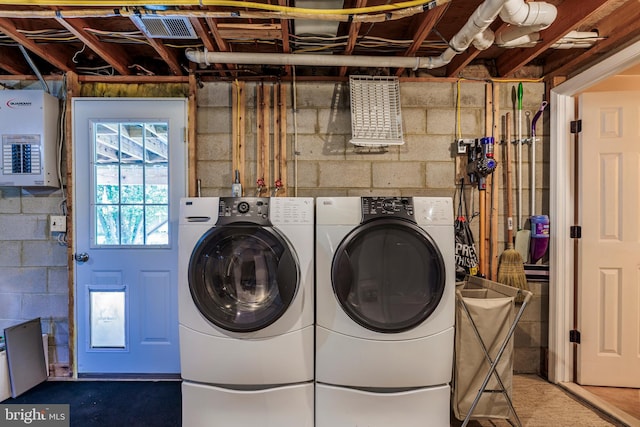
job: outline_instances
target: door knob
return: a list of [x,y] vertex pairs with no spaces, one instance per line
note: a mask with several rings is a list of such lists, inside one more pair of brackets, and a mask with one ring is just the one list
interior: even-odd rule
[[74,256],[74,257],[77,262],[81,262],[83,263],[89,260],[89,254],[87,253],[76,253]]

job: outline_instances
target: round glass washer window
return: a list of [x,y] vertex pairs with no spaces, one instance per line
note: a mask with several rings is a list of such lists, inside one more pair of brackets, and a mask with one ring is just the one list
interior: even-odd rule
[[435,242],[425,230],[406,220],[385,218],[372,220],[354,229],[345,237],[336,250],[332,266],[332,286],[338,301],[349,317],[362,326],[373,331],[388,333],[395,333],[408,330],[418,325],[428,318],[438,305],[444,292],[446,276],[443,258]]
[[296,257],[282,236],[273,228],[250,224],[219,227],[210,229],[199,241],[192,254],[189,267],[189,286],[192,297],[198,309],[209,321],[226,330],[236,332],[250,332],[265,328],[273,323],[283,315],[292,302],[297,292],[300,274]]

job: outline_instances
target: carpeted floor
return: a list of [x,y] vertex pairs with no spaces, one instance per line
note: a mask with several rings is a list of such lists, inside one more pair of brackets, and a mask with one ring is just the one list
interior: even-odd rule
[[181,381],[46,381],[14,399],[7,399],[1,404],[70,404],[70,427],[175,427],[181,425]]
[[[48,404],[61,403],[70,405],[70,427],[177,427],[181,425],[181,394],[180,381],[49,381],[41,384],[15,399],[7,399],[3,404],[23,403],[34,404]],[[624,425],[604,416],[579,401],[566,391],[535,375],[515,375],[513,381],[513,404],[524,427],[604,427]],[[474,420],[469,423],[470,427],[511,426],[506,420],[496,419]],[[452,418],[452,426],[459,426],[463,423]],[[426,423],[424,427],[435,427]]]

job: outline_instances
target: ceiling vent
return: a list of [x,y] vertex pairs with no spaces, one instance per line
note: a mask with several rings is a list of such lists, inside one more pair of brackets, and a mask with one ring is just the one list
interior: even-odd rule
[[404,144],[402,128],[402,123],[398,77],[350,76],[350,91],[352,138],[349,143],[359,146],[375,146],[400,145]]
[[138,27],[150,38],[175,39],[194,39],[198,38],[191,23],[187,17],[173,16],[140,15],[132,17]]

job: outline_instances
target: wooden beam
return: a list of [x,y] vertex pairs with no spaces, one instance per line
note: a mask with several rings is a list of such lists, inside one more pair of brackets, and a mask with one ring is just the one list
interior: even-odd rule
[[102,58],[121,75],[132,75],[131,71],[128,67],[129,61],[128,57],[123,48],[115,44],[108,45],[102,42],[94,35],[83,30],[91,26],[81,19],[72,19],[68,20],[58,17],[54,19],[78,38],[82,42],[90,48],[94,52]]
[[[149,45],[154,49],[167,64],[172,74],[177,75],[183,75],[182,69],[177,59],[177,56],[175,52],[169,48],[167,48],[161,41],[147,36],[146,40]],[[131,20],[135,25],[144,35],[145,31],[139,24],[136,19],[131,18]]]
[[245,131],[246,103],[245,82],[237,81],[233,83],[232,98],[232,181],[235,177],[235,170],[239,172],[241,185],[243,190],[243,196],[246,192],[245,161],[246,148],[245,143]]
[[188,105],[187,142],[188,176],[188,196],[193,197],[197,195],[197,137],[197,95],[198,83],[194,74],[190,72],[189,76]]
[[[217,49],[214,43],[209,34],[208,25],[205,29],[205,25],[201,20],[197,18],[190,18],[190,21],[194,29],[208,51],[215,52]],[[224,71],[225,69],[223,65],[218,63],[213,64],[213,66],[220,71]]]
[[224,38],[222,37],[218,28],[217,20],[213,18],[206,18],[206,22],[216,43],[218,47],[217,51],[224,52],[229,51],[229,47]]
[[565,2],[557,7],[558,14],[554,23],[547,29],[541,32],[542,41],[531,48],[507,49],[505,53],[500,56],[497,61],[498,76],[507,76],[512,75],[548,49],[556,42],[565,35],[586,21],[592,15],[605,8],[611,2],[616,0],[582,0],[579,5],[573,2]]
[[288,188],[287,172],[288,174],[287,165],[287,117],[286,86],[278,83],[279,96],[278,96],[279,124],[277,131],[279,132],[280,156],[278,160],[279,162],[280,176],[275,178],[280,179],[282,187],[279,191],[281,196],[286,196]]
[[0,68],[5,70],[11,74],[16,75],[30,74],[32,71],[24,60],[18,60],[18,58],[22,58],[22,55],[18,55],[12,48],[4,47],[0,47]]
[[72,99],[80,94],[80,86],[76,72],[66,72],[66,114],[64,120],[65,133],[66,173],[65,180],[67,188],[62,191],[66,191],[67,243],[68,290],[68,306],[69,360],[69,371],[71,375],[76,372],[74,364],[76,349],[75,316],[75,286],[74,273],[76,264],[73,260],[73,255],[75,251],[74,238],[75,230],[73,226],[74,222],[74,194],[73,179],[74,149],[72,137],[73,133],[73,118]]
[[[282,34],[281,41],[282,39],[282,53],[291,53],[289,38],[290,38],[290,20],[282,18],[280,22]],[[291,75],[291,65],[286,65],[284,69],[286,75]],[[288,0],[278,0],[278,4],[281,6],[288,6]]]
[[[347,44],[344,51],[344,55],[351,55],[355,47],[357,40],[362,24],[362,22],[349,22],[349,28]],[[367,0],[357,0],[355,7],[360,8],[365,7],[367,3]],[[348,67],[344,66],[339,68],[339,76],[343,77],[347,74]]]
[[[616,10],[616,12],[607,16],[597,23],[597,29],[600,37],[604,37],[604,40],[600,40],[592,47],[583,51],[581,54],[568,61],[566,59],[562,62],[563,51],[552,54],[552,58],[559,57],[557,62],[550,58],[547,61],[543,74],[548,77],[563,76],[567,76],[573,70],[578,69],[581,65],[585,66],[591,62],[601,59],[601,55],[622,46],[625,43],[640,36],[640,21],[638,17],[640,14],[640,2],[636,1],[629,1]],[[553,68],[547,66],[553,63]]]
[[[421,46],[424,41],[447,10],[450,3],[446,3],[435,8],[424,14],[418,28],[413,35],[413,41],[406,51],[405,51],[403,56],[409,57],[414,56]],[[398,68],[395,75],[399,77],[403,74],[405,68]]]
[[62,55],[57,46],[48,45],[44,46],[39,44],[24,36],[9,18],[0,18],[0,31],[4,33],[12,39],[60,70],[64,72],[74,71],[72,67],[68,65],[65,59],[66,55]]

